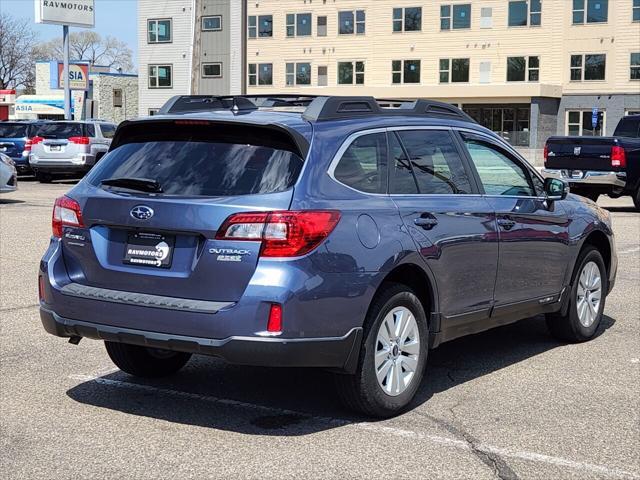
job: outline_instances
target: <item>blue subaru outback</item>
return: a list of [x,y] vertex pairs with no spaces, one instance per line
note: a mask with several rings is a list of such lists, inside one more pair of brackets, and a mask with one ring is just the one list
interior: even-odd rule
[[601,321],[606,297],[614,284],[617,262],[609,214],[589,200],[570,194],[561,179],[543,179],[510,145],[451,105],[426,100],[378,102],[371,97],[234,97],[180,96],[169,101],[157,116],[125,122],[119,126],[109,152],[87,177],[54,203],[52,241],[39,266],[40,315],[46,331],[76,343],[83,337],[104,340],[108,354],[119,368],[135,376],[158,377],[179,371],[194,353],[213,355],[241,365],[317,367],[335,371],[338,393],[348,406],[372,416],[392,416],[407,407],[418,388],[427,365],[427,351],[449,340],[543,313],[552,334],[565,341],[578,342],[592,339]]

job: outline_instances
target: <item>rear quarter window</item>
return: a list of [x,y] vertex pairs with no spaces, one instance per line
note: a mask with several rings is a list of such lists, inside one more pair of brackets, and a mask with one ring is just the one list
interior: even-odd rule
[[100,124],[100,129],[104,138],[112,139],[114,137],[116,129],[116,126],[111,124]]
[[385,133],[374,133],[363,135],[355,139],[343,153],[333,172],[334,179],[356,190],[367,193],[386,193],[387,173],[387,141]]

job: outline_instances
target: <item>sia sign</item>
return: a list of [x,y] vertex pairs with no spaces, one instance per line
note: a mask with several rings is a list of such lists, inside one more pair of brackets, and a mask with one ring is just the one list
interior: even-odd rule
[[[86,64],[73,64],[69,63],[69,73],[68,71],[69,85],[71,90],[88,90],[89,84],[88,74],[89,66]],[[65,79],[63,73],[64,66],[62,62],[57,63],[58,77],[58,84],[57,88],[62,89],[65,87]]]
[[89,28],[94,27],[95,0],[35,0],[35,23],[41,23],[66,25]]

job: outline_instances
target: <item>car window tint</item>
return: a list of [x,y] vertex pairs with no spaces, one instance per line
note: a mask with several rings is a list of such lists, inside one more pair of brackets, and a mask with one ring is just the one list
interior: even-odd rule
[[391,132],[389,136],[389,149],[391,161],[393,161],[393,177],[391,180],[390,193],[397,194],[418,194],[417,185],[408,159],[395,133]]
[[336,180],[357,190],[368,193],[386,193],[386,179],[387,175],[386,152],[387,147],[386,134],[382,133],[376,133],[361,136],[354,140],[343,154],[334,171],[334,176]]
[[96,136],[94,124],[86,124],[86,136],[90,137],[94,137]]
[[530,182],[524,167],[490,144],[470,139],[465,139],[465,143],[471,158],[475,166],[486,194],[495,195],[535,196],[536,192]]
[[471,184],[461,157],[449,132],[436,130],[413,130],[399,132],[400,138],[411,159],[411,163],[418,185],[421,194],[466,194],[471,193]]
[[113,138],[115,134],[116,128],[114,125],[110,124],[100,124],[100,128],[102,133],[102,136],[109,139]]
[[74,123],[52,122],[53,123],[43,124],[38,131],[38,135],[47,139],[66,139],[77,136],[83,136],[83,129],[81,123]]
[[23,138],[27,136],[28,124],[12,123],[0,123],[0,138]]

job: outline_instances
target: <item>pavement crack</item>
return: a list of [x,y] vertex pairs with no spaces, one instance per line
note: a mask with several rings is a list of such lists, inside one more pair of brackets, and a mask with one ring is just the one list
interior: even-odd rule
[[0,308],[0,312],[10,312],[24,310],[30,309],[32,308],[40,306],[37,302],[36,304],[33,304],[24,306],[14,307],[4,308]]
[[[457,438],[466,442],[471,452],[484,464],[491,469],[498,480],[519,480],[518,476],[501,456],[494,451],[490,451],[483,448],[481,442],[476,438],[461,428],[447,421],[422,412],[415,412],[415,413],[428,419],[440,426]],[[457,406],[450,408],[451,413],[455,416],[454,410]]]

